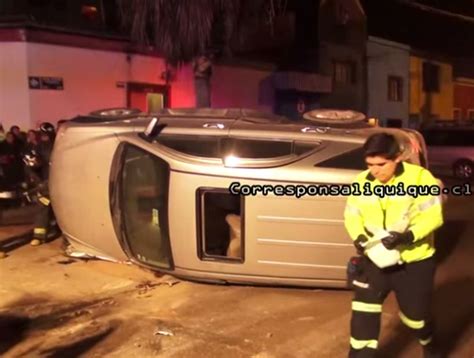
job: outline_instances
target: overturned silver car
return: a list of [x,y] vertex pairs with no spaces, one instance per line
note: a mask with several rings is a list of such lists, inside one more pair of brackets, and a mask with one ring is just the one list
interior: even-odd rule
[[349,185],[357,173],[365,169],[361,147],[368,135],[378,131],[393,132],[403,146],[405,160],[426,166],[425,146],[421,134],[412,130],[371,127],[363,115],[353,111],[319,110],[305,114],[305,121],[295,122],[274,115],[241,109],[167,109],[153,115],[126,109],[111,109],[77,117],[62,125],[58,133],[52,157],[50,180],[51,199],[58,222],[65,236],[74,248],[89,255],[120,261],[131,261],[143,266],[186,278],[216,282],[334,287],[345,287],[346,263],[355,251],[342,223],[346,197],[340,189]]

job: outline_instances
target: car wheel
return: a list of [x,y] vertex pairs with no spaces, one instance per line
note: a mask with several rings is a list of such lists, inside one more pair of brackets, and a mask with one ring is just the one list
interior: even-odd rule
[[455,177],[460,179],[469,180],[473,178],[474,172],[474,164],[469,160],[458,160],[453,166],[453,173]]

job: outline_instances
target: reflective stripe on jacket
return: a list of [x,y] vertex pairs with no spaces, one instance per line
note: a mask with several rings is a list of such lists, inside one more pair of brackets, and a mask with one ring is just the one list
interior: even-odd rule
[[[438,182],[429,171],[420,166],[403,162],[398,165],[394,176],[388,183],[383,184],[373,177],[368,169],[357,176],[354,182],[359,184],[362,195],[358,196],[352,195],[348,198],[344,215],[345,219],[345,226],[351,238],[355,240],[359,235],[363,234],[369,237],[381,230],[403,232],[411,230],[414,236],[414,243],[407,246],[400,246],[401,257],[404,262],[420,261],[433,255],[435,251],[432,232],[443,224],[442,203],[441,196],[427,195],[422,195],[415,197],[407,193],[403,195],[390,195],[382,198],[374,193],[374,187],[378,185],[401,186],[407,191],[408,186],[437,186]],[[364,185],[370,185],[372,195],[364,195]]]

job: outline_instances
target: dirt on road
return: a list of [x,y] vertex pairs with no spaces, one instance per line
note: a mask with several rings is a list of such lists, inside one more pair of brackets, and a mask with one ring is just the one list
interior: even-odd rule
[[[0,355],[6,357],[229,357],[273,358],[278,357],[347,357],[352,292],[343,290],[211,285],[179,280],[171,276],[155,274],[133,265],[94,260],[75,259],[64,256],[60,239],[38,247],[28,246],[28,226],[0,227],[0,241],[9,243],[8,257],[0,261]],[[441,340],[450,357],[474,358],[474,267],[472,263],[474,255],[474,200],[466,198],[451,200],[446,225],[438,234],[439,253],[438,258],[439,266],[433,307],[436,314]],[[421,357],[421,350],[409,331],[400,323],[396,301],[392,294],[384,305],[380,351],[382,357]]]

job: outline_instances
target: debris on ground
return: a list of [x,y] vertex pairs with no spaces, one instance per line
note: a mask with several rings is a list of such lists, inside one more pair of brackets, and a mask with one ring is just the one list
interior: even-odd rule
[[181,282],[180,280],[171,278],[165,281],[163,282],[167,284],[168,284],[169,287],[171,287]]
[[174,336],[174,334],[171,330],[165,329],[159,329],[154,332],[154,335],[173,336]]
[[160,285],[167,285],[171,287],[179,283],[180,282],[179,280],[171,279],[166,279],[168,280],[152,282],[153,281],[146,281],[142,282],[135,286],[135,288],[139,290],[138,293],[140,295],[146,294],[149,291]]
[[63,265],[67,265],[78,262],[77,260],[69,259],[65,260],[56,261],[58,262],[56,263]]

